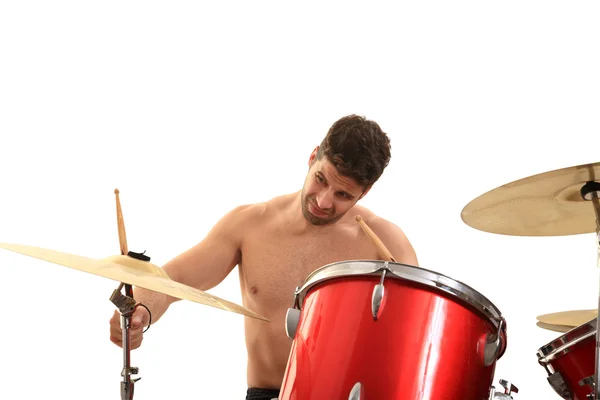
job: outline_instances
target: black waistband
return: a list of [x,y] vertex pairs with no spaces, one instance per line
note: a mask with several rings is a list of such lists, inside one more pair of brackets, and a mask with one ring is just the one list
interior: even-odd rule
[[248,388],[247,393],[246,400],[268,400],[277,399],[281,391],[277,389],[253,388]]

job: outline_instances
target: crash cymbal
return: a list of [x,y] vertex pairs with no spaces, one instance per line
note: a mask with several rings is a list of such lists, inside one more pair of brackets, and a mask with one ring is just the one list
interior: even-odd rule
[[478,230],[499,234],[521,236],[560,236],[596,232],[596,217],[593,202],[583,199],[581,191],[586,182],[595,181],[600,178],[600,162],[559,169],[535,175],[509,183],[487,192],[468,203],[461,212],[461,218],[468,225]]
[[587,310],[572,310],[546,314],[537,316],[537,320],[544,325],[549,325],[567,327],[571,329],[583,324],[597,317],[597,309],[589,309]]
[[0,243],[1,248],[42,260],[117,281],[121,283],[132,285],[172,296],[179,299],[187,300],[265,321],[270,320],[234,303],[222,299],[215,296],[172,280],[163,269],[149,262],[139,260],[127,255],[120,255],[112,256],[99,260],[37,247],[16,244]]

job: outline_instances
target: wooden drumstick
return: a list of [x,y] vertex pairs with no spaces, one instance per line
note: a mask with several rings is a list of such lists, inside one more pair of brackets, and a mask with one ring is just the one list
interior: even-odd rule
[[117,219],[119,238],[121,253],[123,255],[128,255],[128,249],[125,229],[123,216],[119,196],[119,190],[115,188],[114,192],[116,196]]
[[363,230],[369,237],[380,252],[388,261],[397,262],[392,255],[377,235],[373,232],[359,214],[355,217],[358,222]]
[[[119,190],[115,188],[114,192],[116,196],[117,219],[119,239],[120,247],[122,255],[128,255],[128,250],[124,220],[121,207],[119,195]],[[125,288],[125,294],[133,299],[133,290],[132,285],[128,284],[124,284]]]

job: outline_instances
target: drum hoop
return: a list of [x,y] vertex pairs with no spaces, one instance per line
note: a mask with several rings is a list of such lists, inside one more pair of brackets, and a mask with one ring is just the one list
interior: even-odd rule
[[322,282],[335,278],[378,275],[383,269],[387,269],[393,277],[426,285],[452,295],[467,303],[479,311],[498,329],[503,318],[501,312],[492,302],[476,290],[462,282],[453,279],[447,276],[424,268],[401,263],[378,260],[347,260],[328,264],[317,269],[308,275],[302,286],[295,291],[300,310],[309,289]]
[[539,363],[543,365],[569,352],[571,347],[596,334],[597,319],[595,318],[566,332],[562,335],[538,349],[537,354]]

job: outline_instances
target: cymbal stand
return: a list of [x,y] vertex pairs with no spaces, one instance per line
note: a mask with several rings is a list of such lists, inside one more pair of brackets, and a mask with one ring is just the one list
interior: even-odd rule
[[[592,201],[596,218],[596,234],[597,256],[597,266],[600,272],[600,202],[599,198],[600,192],[600,183],[593,181],[589,181],[581,188],[581,194],[584,200]],[[594,393],[591,399],[600,400],[600,375],[600,312],[598,312],[596,320],[596,339],[595,362],[595,372],[594,379],[588,383],[593,389]],[[598,308],[600,311],[600,275],[599,273],[598,284]]]
[[[134,385],[140,378],[131,379],[131,375],[139,372],[138,367],[131,367],[130,362],[130,339],[131,317],[138,305],[133,298],[133,293],[131,285],[121,283],[118,288],[114,290],[110,298],[111,302],[118,308],[121,315],[122,337],[123,359],[123,368],[121,374],[122,378],[121,387],[121,400],[132,400],[134,393]],[[123,286],[125,287],[125,296],[121,292]]]

